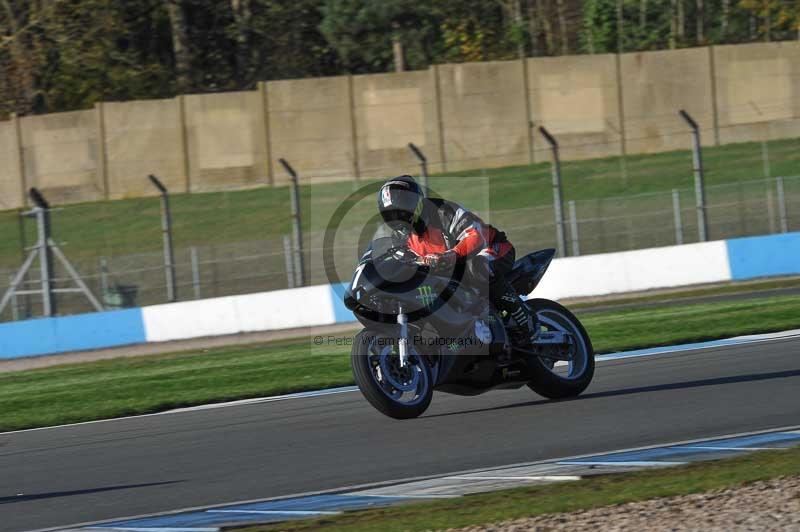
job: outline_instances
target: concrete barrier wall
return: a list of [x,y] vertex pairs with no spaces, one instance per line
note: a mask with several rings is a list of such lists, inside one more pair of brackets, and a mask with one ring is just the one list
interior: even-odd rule
[[728,240],[727,243],[731,280],[743,280],[766,276],[792,275],[800,273],[800,233],[795,232],[767,237],[748,237]]
[[385,176],[419,169],[406,144],[412,141],[425,151],[432,171],[458,171],[550,160],[546,145],[532,126],[545,125],[561,140],[563,160],[688,149],[691,143],[688,127],[676,114],[679,109],[687,109],[703,128],[703,142],[709,144],[800,137],[800,42],[777,42],[610,55],[584,55],[495,62],[438,65],[426,71],[266,82],[253,91],[181,96],[174,100],[100,104],[93,110],[21,118],[24,177],[13,162],[20,151],[13,121],[0,123],[0,163],[0,191],[6,204],[13,204],[23,182],[43,188],[54,204],[153,194],[144,178],[153,172],[177,190],[201,191],[242,188],[269,183],[285,184],[289,179],[277,159],[289,159],[305,181]]
[[[581,159],[619,155],[622,153],[622,127],[620,111],[620,95],[617,77],[617,59],[614,54],[539,58],[527,59],[528,91],[531,119],[535,124],[544,126],[559,140],[562,158],[567,159]],[[551,156],[547,145],[537,135],[533,135],[536,162],[549,161]]]
[[[149,342],[154,342],[352,322],[355,317],[343,306],[342,297],[345,285],[322,285],[294,289],[160,305],[135,309],[0,324],[0,359],[16,358]],[[791,233],[560,259],[555,259],[542,282],[532,295],[553,299],[598,295],[781,275],[800,275],[800,232]]]
[[534,294],[538,297],[557,299],[586,296],[594,296],[679,286],[727,281],[732,280],[726,241],[709,242],[623,252],[572,257],[555,260]]
[[242,188],[269,183],[269,164],[267,150],[264,107],[259,91],[238,92],[200,95],[190,95],[183,97],[183,110],[185,118],[186,143],[191,191],[209,191],[223,189]]
[[726,45],[713,47],[715,69],[714,74],[718,112],[719,137],[721,143],[741,142],[800,136],[800,79],[800,42],[781,42],[756,44],[745,46]]
[[[713,132],[714,122],[714,99],[711,81],[711,57],[709,47],[678,50],[621,54],[620,59],[620,72],[627,153],[649,153],[691,148],[691,141],[686,123],[678,116],[678,110],[684,109],[697,121],[702,129]],[[714,133],[702,136],[704,144],[714,144]]]
[[215,336],[269,330],[275,330],[336,323],[330,287],[326,285],[285,290],[145,307],[141,310],[148,342],[185,339],[203,336]]
[[179,99],[161,100],[102,104],[107,170],[110,198],[114,199],[158,195],[157,191],[146,177],[151,174],[157,175],[169,190],[176,192],[185,192],[187,185],[186,167],[183,157],[183,127]]
[[15,127],[12,121],[0,122],[0,209],[9,209],[23,206],[23,185],[19,170],[19,162]]
[[8,359],[26,356],[34,356],[143,343],[147,341],[144,329],[141,309],[121,310],[53,318],[45,318],[0,324],[0,359]]
[[428,155],[431,171],[441,171],[442,154],[437,119],[435,78],[433,70],[393,74],[353,76],[353,99],[359,170],[362,176],[382,176],[391,173],[419,173],[419,167],[415,159],[410,157],[408,143],[412,142]]
[[338,77],[267,82],[266,88],[269,110],[269,130],[271,151],[273,155],[272,168],[276,183],[285,183],[290,178],[278,163],[279,158],[287,159],[305,180],[320,178],[345,177],[354,178],[358,172],[357,161],[353,142],[354,132],[351,108],[352,91],[351,77]]
[[107,197],[103,173],[104,148],[100,141],[101,134],[99,113],[95,110],[89,110],[24,117],[20,119],[25,178],[27,186],[40,188],[51,203],[58,204],[101,200]]
[[438,74],[442,125],[445,149],[446,169],[452,171],[485,167],[524,164],[531,162],[529,135],[529,114],[525,86],[524,64],[520,61],[469,63],[434,67]]

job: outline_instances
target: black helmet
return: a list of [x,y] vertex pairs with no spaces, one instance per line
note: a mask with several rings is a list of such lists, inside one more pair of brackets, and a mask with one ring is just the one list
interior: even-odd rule
[[387,224],[393,225],[400,221],[413,226],[419,220],[422,212],[424,195],[422,189],[411,176],[405,175],[391,179],[383,184],[378,193],[378,209],[383,219]]

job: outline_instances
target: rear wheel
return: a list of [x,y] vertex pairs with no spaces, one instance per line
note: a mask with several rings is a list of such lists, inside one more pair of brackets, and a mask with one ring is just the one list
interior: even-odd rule
[[577,396],[585,390],[592,380],[595,368],[594,352],[589,336],[580,322],[569,310],[557,303],[546,299],[533,299],[525,302],[536,314],[543,330],[567,332],[571,341],[567,345],[550,348],[558,349],[557,357],[570,360],[560,360],[546,357],[546,350],[542,356],[530,356],[528,361],[533,377],[527,385],[536,393],[550,399],[559,399]]
[[412,349],[407,365],[401,367],[396,339],[381,332],[365,329],[356,336],[351,353],[351,364],[355,380],[363,395],[371,405],[384,414],[395,419],[406,419],[418,417],[428,408],[432,397],[433,387],[431,371],[426,361]]

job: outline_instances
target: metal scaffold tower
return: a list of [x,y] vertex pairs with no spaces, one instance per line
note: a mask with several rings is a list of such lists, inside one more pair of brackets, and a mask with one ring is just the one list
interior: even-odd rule
[[[21,215],[36,219],[37,229],[37,241],[35,245],[28,249],[28,253],[21,267],[14,277],[8,289],[0,302],[0,313],[2,313],[14,296],[23,295],[41,295],[42,299],[43,315],[49,317],[57,314],[57,301],[56,294],[63,293],[82,293],[97,311],[102,311],[103,308],[64,253],[51,237],[50,205],[36,188],[31,188],[29,194],[35,206],[30,210]],[[57,288],[54,273],[55,260],[60,262],[69,276],[67,280],[72,280],[76,286]],[[24,289],[20,288],[38,258],[40,274],[38,283],[40,287],[32,289]]]

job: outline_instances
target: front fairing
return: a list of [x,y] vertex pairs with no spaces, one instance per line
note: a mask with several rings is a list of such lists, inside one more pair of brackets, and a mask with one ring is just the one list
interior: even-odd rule
[[344,295],[345,305],[358,316],[374,322],[394,323],[400,311],[407,314],[410,322],[428,319],[438,328],[442,327],[447,330],[461,326],[469,319],[469,311],[480,300],[474,291],[462,286],[460,282],[464,269],[460,265],[456,271],[443,275],[435,273],[415,262],[416,256],[406,248],[394,245],[396,241],[378,240],[364,254]]

